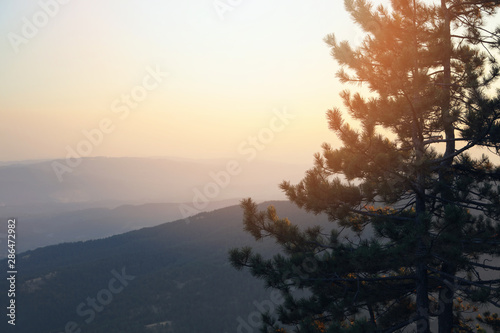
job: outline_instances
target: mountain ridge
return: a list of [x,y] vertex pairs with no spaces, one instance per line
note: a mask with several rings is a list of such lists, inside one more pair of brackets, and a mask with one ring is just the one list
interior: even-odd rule
[[[228,252],[230,248],[248,245],[270,257],[280,249],[271,241],[257,242],[248,234],[243,231],[242,210],[238,205],[198,214],[189,220],[180,220],[140,229],[98,240],[58,244],[18,254],[18,280],[19,292],[17,296],[19,320],[15,332],[60,333],[68,322],[75,322],[85,332],[132,332],[136,333],[151,332],[147,325],[168,321],[172,323],[171,327],[156,328],[162,332],[189,333],[200,332],[235,332],[242,321],[257,311],[255,304],[269,300],[270,291],[265,289],[262,282],[251,277],[249,273],[236,271],[228,263]],[[88,323],[76,308],[107,288],[108,283],[117,273],[135,277],[123,291],[116,294],[111,302]],[[260,204],[262,209],[271,204],[275,206],[279,214],[302,226],[328,223],[325,216],[313,216],[284,201],[273,201]],[[1,281],[0,288],[6,288],[6,281]],[[5,261],[0,261],[0,265],[6,265]]]

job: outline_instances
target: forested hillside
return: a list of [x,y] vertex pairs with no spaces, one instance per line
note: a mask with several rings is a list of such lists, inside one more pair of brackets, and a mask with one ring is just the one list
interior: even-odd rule
[[[67,325],[75,331],[117,333],[163,332],[188,333],[201,332],[206,333],[235,332],[240,325],[255,325],[246,327],[255,330],[258,308],[255,303],[270,304],[271,291],[264,288],[261,282],[251,278],[249,274],[235,271],[228,263],[228,250],[236,246],[251,245],[270,255],[276,253],[277,249],[272,243],[266,241],[257,243],[243,231],[242,210],[238,205],[198,215],[188,221],[181,220],[100,240],[61,244],[26,252],[18,255],[17,314],[15,331],[20,333],[29,332],[49,333],[64,332]],[[288,216],[297,224],[326,224],[326,218],[307,214],[287,202],[262,203],[262,208],[274,203],[284,217]],[[115,279],[114,284],[109,283],[118,275],[124,277],[126,286]],[[4,291],[7,287],[6,280],[1,280],[0,287]],[[94,308],[90,302],[92,298],[97,300]],[[1,261],[0,265],[5,266],[7,262]],[[154,324],[163,322],[165,326]]]

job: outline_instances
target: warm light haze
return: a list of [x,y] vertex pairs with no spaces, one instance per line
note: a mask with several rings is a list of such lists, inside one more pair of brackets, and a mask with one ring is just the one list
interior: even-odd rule
[[[86,138],[83,132],[94,133],[104,119],[106,130],[101,139],[96,133],[93,147],[80,147],[88,156],[133,157],[164,156],[197,159],[234,157],[242,154],[249,137],[256,136],[269,126],[277,110],[295,116],[284,128],[277,122],[271,138],[269,131],[262,134],[265,142],[257,142],[258,158],[311,164],[313,153],[320,150],[320,144],[325,141],[335,143],[336,137],[326,128],[325,111],[339,101],[338,92],[344,89],[335,77],[337,67],[323,38],[334,31],[338,37],[356,43],[363,38],[344,10],[342,1],[231,1],[227,0],[159,1],[119,0],[103,1],[23,1],[7,0],[0,5],[0,67],[0,109],[2,114],[0,153],[3,161],[64,158]],[[156,70],[160,80],[149,76]]]
[[0,333],[293,333],[414,332],[419,333],[500,332],[500,0],[0,0],[0,274]]

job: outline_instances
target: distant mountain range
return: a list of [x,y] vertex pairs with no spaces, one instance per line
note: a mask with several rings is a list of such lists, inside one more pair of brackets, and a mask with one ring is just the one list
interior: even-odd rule
[[[278,185],[282,180],[300,180],[308,166],[256,160],[251,161],[225,160],[195,161],[164,158],[115,158],[97,157],[82,159],[77,162],[73,161],[76,166],[71,168],[67,167],[67,161],[63,160],[22,163],[0,166],[0,205],[5,213],[12,214],[26,212],[35,213],[59,210],[78,209],[97,207],[116,207],[123,204],[140,204],[156,202],[166,202],[177,203],[198,201],[201,206],[204,200],[217,201],[251,196],[259,200],[285,199]],[[57,172],[62,164],[64,172]]]
[[[17,263],[18,271],[16,284],[17,320],[15,328],[7,324],[5,318],[0,322],[1,332],[32,333],[86,332],[99,333],[149,333],[154,332],[192,333],[257,332],[258,312],[263,309],[275,311],[277,296],[264,288],[262,283],[245,272],[237,272],[228,263],[228,249],[248,245],[269,256],[279,251],[271,241],[257,242],[243,231],[242,210],[238,205],[209,212],[199,214],[188,220],[182,220],[146,228],[99,240],[61,244],[19,254]],[[286,217],[303,227],[318,224],[326,226],[331,225],[324,216],[309,215],[286,201],[264,203],[259,206],[264,209],[271,204],[275,205],[280,216]],[[4,278],[0,282],[0,290],[8,290],[8,281]],[[3,296],[1,308],[6,309],[7,305]],[[2,260],[0,267],[7,267],[7,261]],[[142,207],[154,211],[155,205]]]
[[[191,203],[150,203],[139,205],[124,205],[114,208],[101,207],[51,213],[28,214],[18,219],[17,228],[18,239],[17,246],[18,251],[25,251],[45,246],[66,242],[82,241],[107,237],[129,231],[158,225],[167,222],[189,218],[192,214],[182,215],[182,207]],[[238,199],[209,202],[203,211],[209,211],[238,204]],[[6,227],[2,226],[0,230],[0,259],[7,257],[6,235]]]
[[[5,241],[6,233],[5,220],[11,217],[18,217],[18,249],[22,251],[58,243],[102,238],[147,226],[151,226],[188,217],[202,212],[237,204],[241,198],[250,196],[258,200],[283,199],[283,195],[277,185],[283,180],[299,180],[307,168],[303,166],[268,161],[206,160],[196,161],[171,158],[116,158],[97,157],[70,161],[74,167],[67,169],[68,160],[27,161],[14,163],[5,163],[0,166],[0,245]],[[0,259],[6,256],[6,246],[0,246]]]

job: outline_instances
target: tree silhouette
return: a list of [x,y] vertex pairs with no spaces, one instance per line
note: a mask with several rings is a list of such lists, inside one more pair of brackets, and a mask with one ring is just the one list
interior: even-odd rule
[[[374,7],[365,0],[345,0],[345,6],[352,18],[367,34],[362,44],[354,48],[330,35],[325,40],[331,48],[331,54],[341,67],[338,76],[342,82],[359,84],[371,90],[365,96],[345,90],[341,94],[350,122],[338,107],[327,111],[328,126],[340,139],[342,146],[336,149],[325,143],[321,154],[315,154],[315,165],[297,185],[282,182],[281,187],[292,202],[315,214],[324,213],[342,229],[335,228],[328,234],[318,227],[300,230],[287,219],[280,219],[272,206],[265,212],[258,212],[255,203],[249,199],[242,201],[245,229],[257,239],[272,237],[282,246],[283,253],[266,260],[249,248],[235,249],[230,252],[230,261],[237,268],[249,267],[253,275],[266,281],[267,286],[281,290],[286,300],[278,312],[278,319],[264,313],[262,332],[365,332],[370,331],[393,332],[415,324],[417,332],[431,332],[430,318],[438,317],[438,332],[470,331],[475,323],[467,319],[466,312],[477,310],[480,303],[500,307],[500,279],[485,278],[490,271],[499,273],[500,267],[490,263],[491,257],[500,254],[500,168],[489,159],[500,152],[500,91],[493,88],[499,73],[494,55],[500,45],[500,30],[487,31],[486,18],[494,14],[500,1],[458,1],[442,0],[437,4],[414,0],[392,0],[391,5]],[[351,229],[358,237],[343,238],[344,229]],[[314,269],[300,269],[308,261]]]

